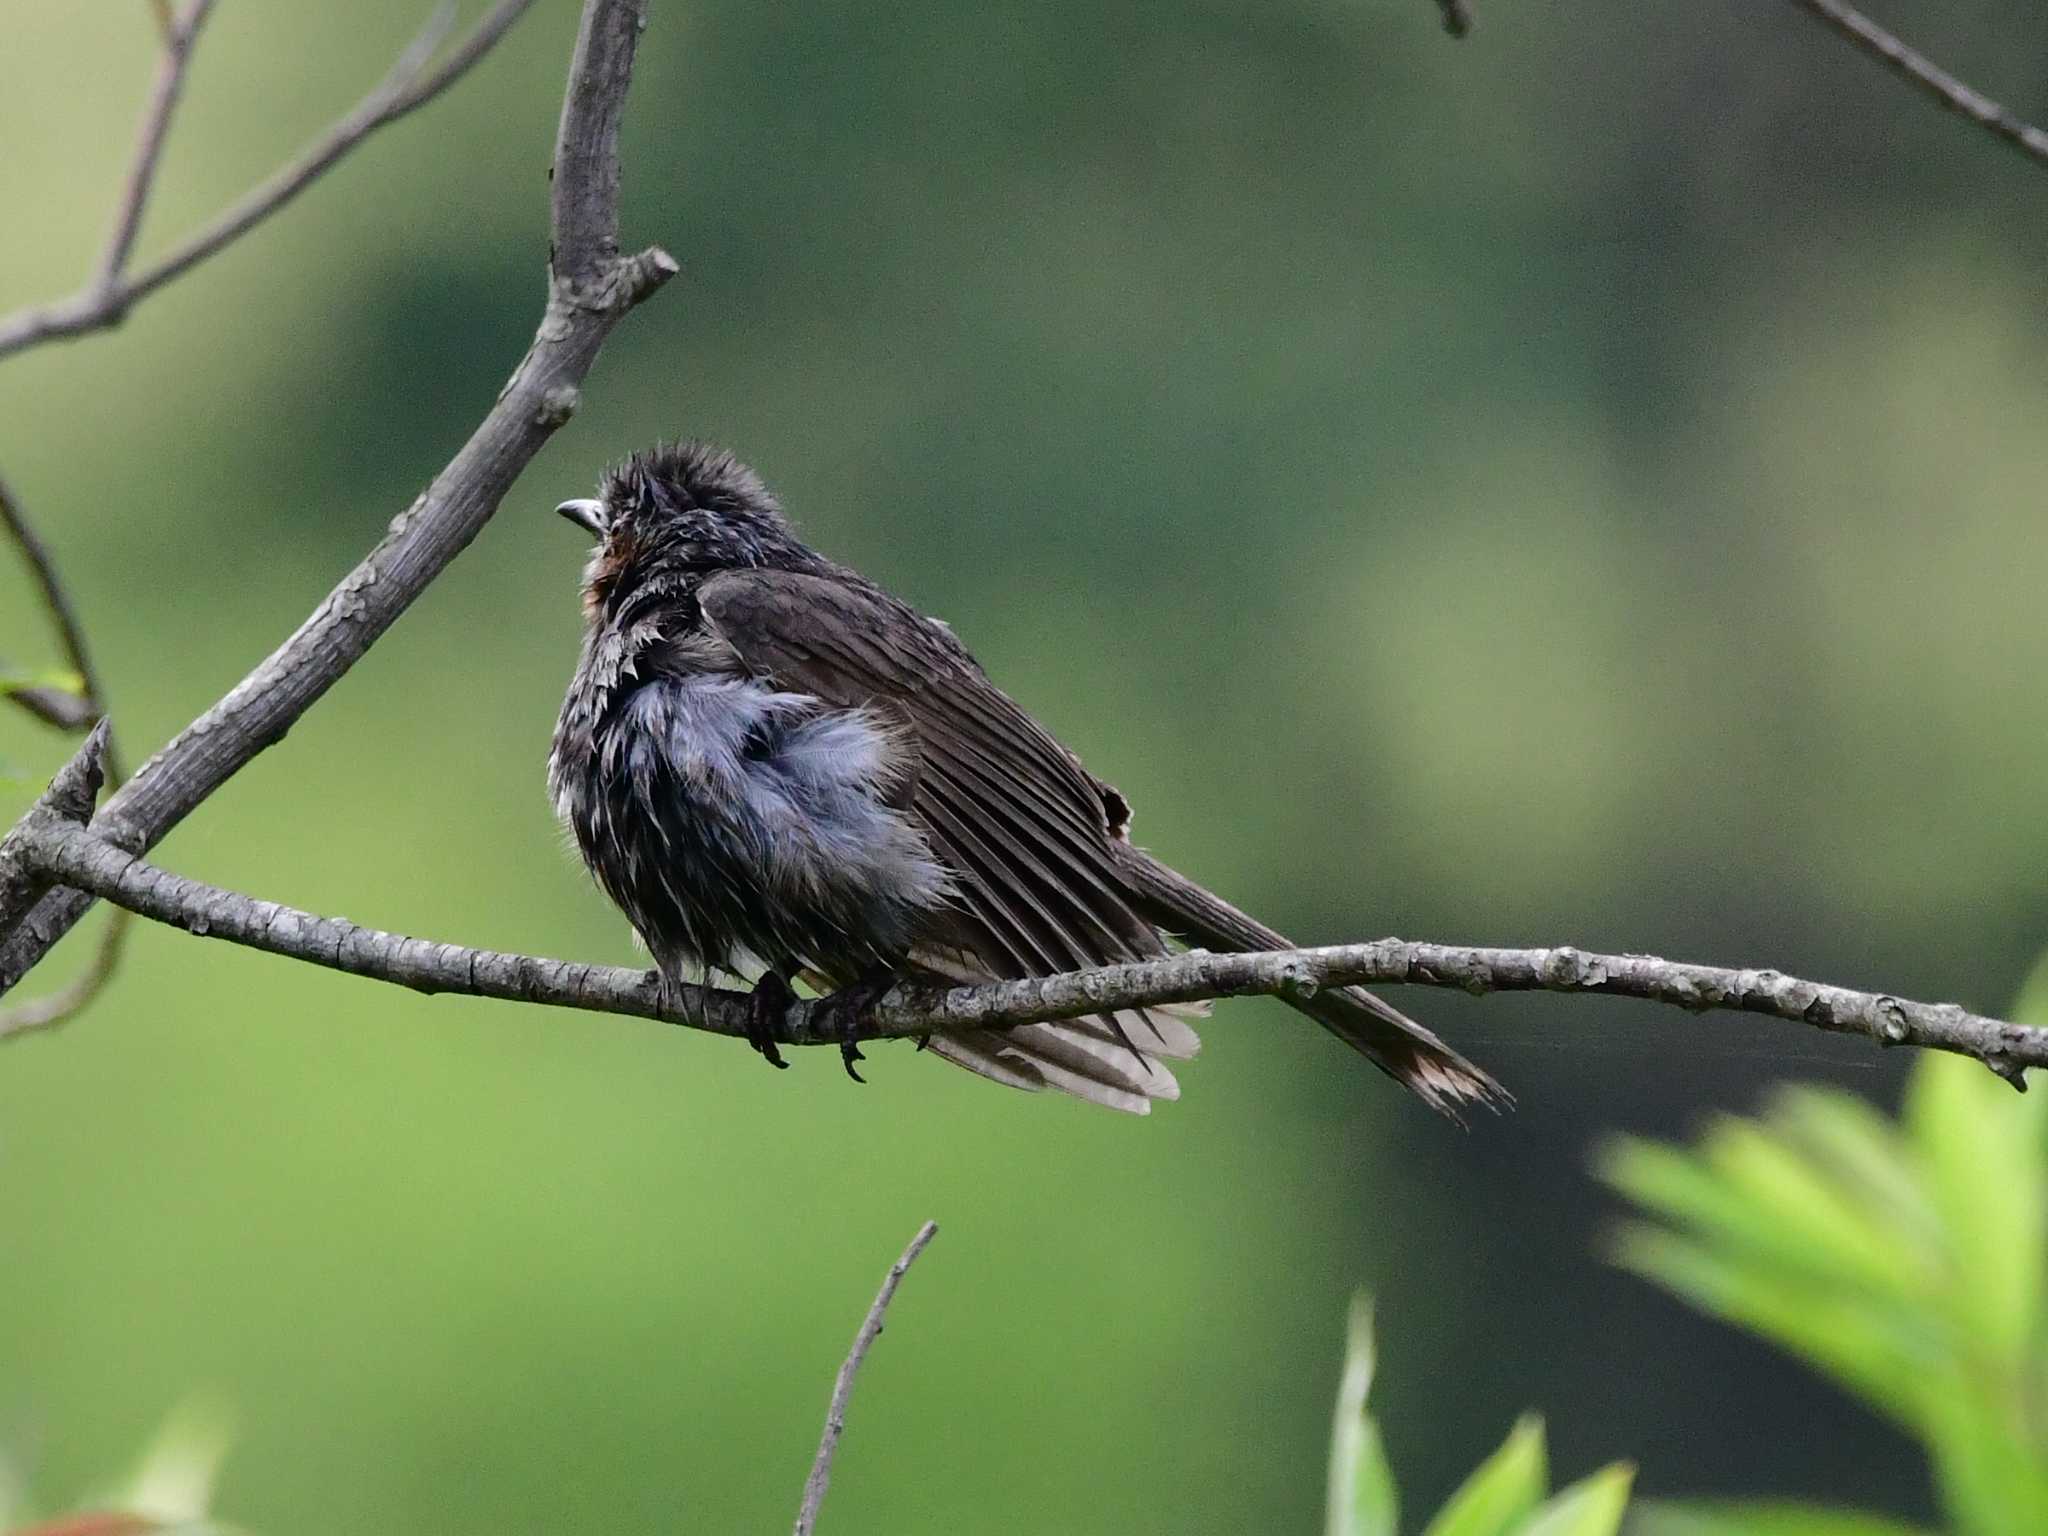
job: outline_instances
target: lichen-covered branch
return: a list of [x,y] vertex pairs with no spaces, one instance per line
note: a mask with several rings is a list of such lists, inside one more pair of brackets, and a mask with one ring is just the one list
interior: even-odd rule
[[109,244],[91,281],[73,297],[0,317],[0,358],[41,342],[93,332],[117,325],[137,302],[215,254],[279,210],[377,130],[429,102],[473,67],[532,5],[534,0],[503,0],[436,65],[432,58],[447,29],[448,7],[438,10],[382,83],[300,155],[203,228],[133,274],[126,270],[155,174],[171,112],[180,93],[193,44],[214,0],[194,0],[166,29],[165,56]]
[[[2020,1088],[2023,1068],[2048,1066],[2048,1030],[1981,1017],[1952,1004],[1930,1004],[1807,981],[1771,970],[1697,965],[1638,955],[1595,955],[1567,947],[1510,949],[1389,940],[1262,954],[1187,953],[1165,959],[972,987],[899,986],[883,998],[855,1032],[862,1039],[897,1038],[1072,1017],[1113,1010],[1242,995],[1301,995],[1340,984],[1416,984],[1477,993],[1536,991],[1627,996],[1697,1011],[1740,1010],[1892,1045],[1912,1045],[1971,1055]],[[43,875],[186,931],[430,993],[457,993],[657,1019],[731,1036],[748,1036],[753,1021],[747,994],[711,988],[665,986],[656,973],[469,948],[390,933],[231,892],[165,872],[46,808],[19,827],[9,842]],[[840,1044],[839,1027],[810,1001],[789,1008],[773,1038],[787,1046]]]
[[49,828],[76,828],[90,817],[103,780],[107,727],[104,721],[94,727],[80,750],[63,766],[29,811],[0,841],[0,933],[19,922],[53,881],[54,863],[47,849],[38,842],[38,833]]
[[1902,41],[1841,0],[1792,0],[1793,4],[1806,11],[1943,105],[2036,159],[2048,163],[2048,133],[2029,124],[1903,43]]
[[[341,581],[291,637],[146,764],[107,803],[92,825],[102,840],[134,852],[146,850],[285,731],[359,659],[481,530],[526,464],[578,405],[582,383],[613,325],[678,269],[659,248],[618,257],[618,126],[644,11],[644,0],[586,0],[558,137],[551,237],[558,258],[538,334],[493,407],[458,453],[360,564]],[[74,889],[51,891],[12,929],[0,924],[0,994],[16,984],[85,911],[92,897]],[[409,101],[464,55],[461,48],[433,76],[401,93]]]

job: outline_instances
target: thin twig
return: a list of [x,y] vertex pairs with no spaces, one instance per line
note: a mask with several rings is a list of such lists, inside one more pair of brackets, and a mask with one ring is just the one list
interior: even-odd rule
[[[0,478],[0,522],[26,561],[67,660],[81,687],[78,712],[60,717],[17,695],[44,719],[71,729],[87,729],[106,719],[105,691],[86,642],[83,626],[51,556],[4,478]],[[52,994],[0,1010],[0,1037],[50,1027],[77,1013],[94,999],[116,971],[131,918],[125,909],[116,908],[103,929],[93,958],[85,971]],[[123,778],[110,730],[101,729],[98,762],[108,787],[117,789]],[[203,11],[196,7],[188,29],[203,19]]]
[[1853,8],[1836,0],[1792,0],[1793,4],[1811,14],[1927,93],[1943,106],[1965,117],[2036,159],[2048,163],[2048,134],[2020,119],[1913,49]]
[[148,0],[163,42],[168,45],[175,39],[177,25],[169,0]]
[[139,232],[172,116],[180,98],[198,35],[216,0],[191,0],[185,9],[167,28],[163,53],[111,235],[102,256],[94,288],[103,293],[116,292]]
[[[148,762],[106,803],[92,825],[100,839],[131,852],[143,852],[283,734],[382,636],[482,529],[524,467],[578,406],[582,386],[606,337],[623,317],[679,270],[665,251],[651,247],[639,253],[555,268],[540,326],[495,403],[448,465],[286,641]],[[601,252],[618,248],[618,123],[645,11],[645,0],[584,0],[573,80],[563,102],[550,236],[555,251]],[[93,896],[74,889],[54,889],[15,924],[0,922],[0,995],[19,982],[88,909]],[[445,86],[482,52],[531,0],[507,0],[435,71],[405,88],[388,110],[408,110]]]
[[1473,26],[1473,16],[1465,0],[1438,0],[1445,31],[1454,37],[1461,38],[1469,34]]
[[371,99],[380,94],[402,91],[426,67],[451,32],[458,16],[454,0],[440,0],[419,31],[391,67]]
[[[74,722],[60,722],[84,730],[106,713],[103,685],[91,658],[81,621],[50,555],[5,479],[0,477],[0,522],[28,566],[46,611],[56,631],[69,668],[78,678],[87,715]],[[122,776],[110,746],[106,770],[108,781],[118,785]]]
[[531,6],[535,0],[503,0],[431,70],[428,63],[447,26],[448,8],[437,8],[420,37],[410,44],[386,78],[350,112],[297,157],[205,227],[135,274],[97,281],[74,297],[0,318],[0,358],[41,341],[90,333],[117,324],[134,304],[216,253],[279,210],[378,129],[401,118],[434,98],[472,68]]
[[845,1416],[855,1378],[873,1342],[883,1330],[885,1314],[904,1275],[936,1235],[937,1223],[928,1220],[924,1223],[896,1262],[891,1266],[837,1374],[821,1439],[804,1490],[801,1506],[794,1527],[794,1536],[811,1536],[829,1484],[833,1459],[845,1425]]
[[0,1009],[0,1040],[48,1029],[64,1023],[90,1005],[113,977],[119,965],[127,932],[134,918],[127,910],[116,907],[111,911],[91,960],[83,972],[51,993]]
[[[2020,1088],[2023,1068],[2048,1066],[2048,1030],[1981,1017],[1952,1004],[1929,1004],[1806,981],[1771,970],[1712,967],[1637,955],[1594,955],[1568,947],[1510,949],[1389,940],[1257,954],[1188,953],[1153,961],[955,989],[903,983],[881,999],[853,1033],[862,1040],[995,1028],[1162,1004],[1246,995],[1306,996],[1335,985],[1407,983],[1485,993],[1528,991],[1621,995],[1688,1009],[1745,1011],[1894,1045],[1912,1045],[1972,1056]],[[456,993],[656,1019],[728,1036],[748,1036],[757,1026],[748,994],[709,988],[666,986],[656,973],[469,948],[371,929],[175,876],[59,817],[26,818],[0,847],[57,883],[98,894],[143,916],[190,932],[429,993]],[[813,1002],[792,1004],[772,1036],[779,1045],[838,1045],[844,1027]]]

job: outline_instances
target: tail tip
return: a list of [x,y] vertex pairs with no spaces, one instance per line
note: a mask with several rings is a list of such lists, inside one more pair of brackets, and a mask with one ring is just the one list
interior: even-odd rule
[[1467,1128],[1466,1111],[1476,1105],[1498,1114],[1514,1108],[1515,1096],[1489,1074],[1455,1054],[1418,1051],[1395,1068],[1393,1075],[1430,1108],[1462,1128]]

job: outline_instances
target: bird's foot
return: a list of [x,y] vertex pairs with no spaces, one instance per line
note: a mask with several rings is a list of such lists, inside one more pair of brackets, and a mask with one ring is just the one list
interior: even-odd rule
[[897,981],[896,972],[879,968],[834,991],[817,1005],[823,1014],[820,1022],[825,1032],[836,1033],[846,1074],[855,1082],[866,1083],[854,1066],[865,1059],[857,1044],[857,1031],[866,1016]]
[[748,1042],[772,1066],[779,1069],[788,1067],[778,1048],[775,1036],[796,996],[788,981],[778,972],[771,970],[762,975],[751,992]]

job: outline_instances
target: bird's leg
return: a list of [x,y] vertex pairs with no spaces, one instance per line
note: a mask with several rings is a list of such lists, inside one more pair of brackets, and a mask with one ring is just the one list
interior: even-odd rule
[[826,1029],[837,1033],[843,1064],[849,1078],[860,1083],[866,1082],[855,1069],[855,1064],[865,1059],[857,1044],[856,1032],[863,1019],[899,979],[895,967],[877,966],[854,981],[833,991],[817,1005],[825,1014],[823,1021]]
[[789,1008],[797,999],[788,979],[771,967],[760,976],[750,995],[749,1043],[771,1065],[779,1069],[789,1066],[778,1050],[775,1035]]

